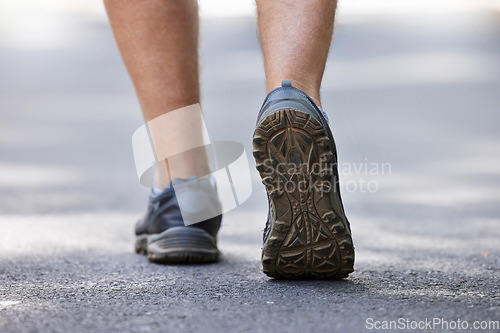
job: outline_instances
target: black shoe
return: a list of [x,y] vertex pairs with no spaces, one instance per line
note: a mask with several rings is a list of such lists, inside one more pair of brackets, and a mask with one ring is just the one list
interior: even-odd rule
[[283,81],[281,87],[274,90],[267,96],[260,111],[253,139],[256,164],[268,194],[269,204],[268,220],[264,232],[264,241],[262,259],[264,273],[271,277],[292,279],[309,278],[343,278],[353,271],[354,259],[354,251],[349,222],[345,216],[339,190],[336,151],[334,140],[325,115],[305,93],[291,86],[291,81]]
[[[216,238],[222,218],[220,203],[217,199],[216,191],[207,179],[191,179],[186,180],[174,179],[174,187],[172,185],[157,196],[150,196],[148,208],[145,217],[138,221],[135,228],[136,237],[135,250],[139,253],[146,254],[149,261],[164,263],[201,263],[218,261],[219,255]],[[201,212],[207,216],[215,216],[201,222],[186,226],[179,205],[180,200],[184,205],[192,203],[189,211]]]

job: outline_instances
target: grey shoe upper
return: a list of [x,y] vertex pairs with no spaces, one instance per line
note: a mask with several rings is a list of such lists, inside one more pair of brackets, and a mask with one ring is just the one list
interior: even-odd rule
[[[222,217],[220,203],[216,200],[217,196],[216,191],[208,179],[190,179],[186,180],[176,179],[170,186],[157,196],[150,195],[148,206],[145,216],[137,222],[135,229],[136,235],[147,234],[157,234],[173,227],[184,226],[191,223],[185,223],[179,203],[181,201],[183,208],[183,212],[186,216],[186,211],[197,212],[211,210],[208,213],[209,218],[200,222],[189,225],[188,227],[192,227],[201,228],[215,238],[221,224]],[[194,208],[190,210],[186,205]],[[180,195],[181,199],[177,200]]]
[[291,81],[287,80],[282,81],[282,86],[271,91],[266,97],[257,118],[257,124],[267,116],[282,109],[293,108],[309,114],[321,123],[324,127],[328,129],[330,139],[333,139],[328,124],[328,118],[325,112],[317,106],[311,98],[307,94],[296,88],[292,87]]

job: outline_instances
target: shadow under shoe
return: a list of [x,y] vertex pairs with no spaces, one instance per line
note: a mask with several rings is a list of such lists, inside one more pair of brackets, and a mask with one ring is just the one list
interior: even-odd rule
[[[135,229],[136,238],[135,249],[137,253],[146,254],[150,261],[161,263],[204,263],[217,261],[219,257],[219,251],[217,247],[217,234],[222,221],[221,207],[216,190],[207,179],[198,179],[193,177],[187,180],[177,179],[172,182],[169,187],[157,196],[151,195],[149,199],[147,211],[144,217],[137,222]],[[205,219],[198,222],[204,215]]]

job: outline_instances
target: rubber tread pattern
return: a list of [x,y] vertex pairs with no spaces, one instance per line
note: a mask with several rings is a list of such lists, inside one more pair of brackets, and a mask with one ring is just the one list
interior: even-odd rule
[[[255,157],[258,170],[269,196],[271,226],[263,245],[262,260],[264,273],[273,278],[298,279],[313,278],[317,279],[336,278],[346,278],[354,269],[354,249],[348,222],[343,213],[332,202],[331,195],[340,197],[340,193],[334,193],[338,187],[332,184],[332,170],[326,167],[336,162],[336,152],[332,150],[328,133],[320,122],[304,112],[293,109],[285,109],[274,112],[258,123],[253,140]],[[280,165],[306,165],[307,168],[300,167],[292,172],[283,169]],[[302,186],[286,187],[286,184],[302,184]]]

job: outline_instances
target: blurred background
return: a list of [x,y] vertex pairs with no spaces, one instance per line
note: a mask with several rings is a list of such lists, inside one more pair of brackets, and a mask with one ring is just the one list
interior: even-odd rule
[[[500,70],[498,58],[499,46],[500,4],[495,0],[459,1],[455,0],[389,1],[352,0],[340,2],[334,43],[324,79],[323,99],[339,144],[340,163],[362,166],[372,163],[391,163],[391,175],[353,175],[347,170],[345,180],[359,181],[360,176],[378,182],[377,195],[346,192],[346,205],[360,205],[352,211],[391,200],[403,205],[422,205],[436,208],[456,205],[496,209],[500,146],[496,144]],[[79,210],[141,210],[147,190],[140,187],[135,176],[130,144],[130,135],[142,122],[132,86],[121,62],[100,1],[72,0],[25,1],[2,0],[0,9],[0,213],[52,213]],[[253,1],[201,0],[200,7],[202,21],[201,46],[203,106],[212,136],[216,139],[244,142],[249,152],[254,119],[264,94],[264,77],[256,33]],[[253,200],[261,201],[262,187],[255,186]]]
[[[337,143],[342,178],[344,203],[353,228],[357,254],[357,271],[352,279],[383,291],[394,290],[393,286],[370,282],[369,274],[379,274],[383,281],[386,270],[403,274],[409,270],[424,274],[437,269],[454,281],[462,273],[474,278],[498,275],[500,198],[500,1],[496,0],[346,0],[339,3],[334,41],[325,73],[322,96]],[[145,208],[148,189],[141,187],[136,177],[131,146],[131,133],[143,123],[131,83],[122,63],[101,2],[84,0],[1,0],[0,5],[0,227],[0,262],[14,272],[37,267],[42,271],[56,270],[61,261],[51,262],[47,256],[64,258],[67,253],[114,254],[133,271],[138,259],[131,255],[134,224]],[[252,171],[253,193],[249,200],[226,216],[221,235],[221,248],[228,256],[234,275],[240,268],[251,281],[261,281],[259,263],[261,235],[267,212],[266,198],[251,155],[251,141],[255,119],[265,94],[264,74],[255,25],[254,4],[251,0],[200,0],[201,32],[202,105],[210,134],[213,140],[237,141],[245,145]],[[484,298],[476,304],[477,312],[486,316],[492,305]],[[423,297],[404,288],[398,290],[416,301]],[[92,267],[90,258],[78,257],[75,262]],[[383,309],[373,303],[371,308],[385,315],[392,305]],[[480,294],[482,290],[471,288],[470,293]],[[78,268],[66,268],[77,275]],[[363,313],[365,307],[357,307],[356,312]],[[59,272],[61,281],[69,277]]]

